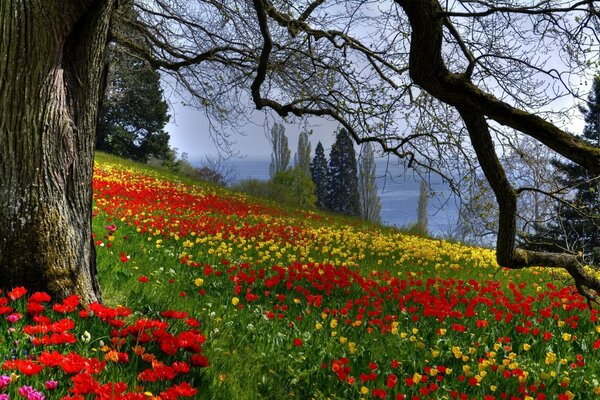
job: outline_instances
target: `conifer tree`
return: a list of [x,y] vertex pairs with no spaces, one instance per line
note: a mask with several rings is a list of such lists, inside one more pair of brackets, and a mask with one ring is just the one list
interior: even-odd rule
[[170,135],[163,129],[169,120],[168,107],[163,95],[163,91],[160,85],[160,74],[145,62],[128,54],[119,45],[113,45],[109,50],[109,71],[107,79],[107,85],[99,113],[96,141],[96,149],[143,162],[147,162],[150,156],[166,161],[174,161],[174,153],[169,146]]
[[295,166],[300,168],[300,170],[304,172],[306,176],[311,176],[311,144],[309,140],[309,132],[303,130],[299,135],[297,152],[295,155]]
[[327,187],[328,167],[323,146],[320,141],[319,141],[316,147],[314,157],[311,164],[311,171],[312,179],[315,185],[316,202],[316,206],[321,209],[326,209],[327,205]]
[[[535,249],[555,251],[561,249],[583,253],[585,259],[589,262],[593,261],[597,262],[600,258],[600,188],[598,177],[594,177],[585,169],[579,165],[561,160],[555,160],[553,163],[558,180],[562,186],[572,188],[568,201],[569,205],[559,204],[556,208],[557,218],[547,226],[540,228],[535,236],[529,237],[527,247]],[[600,148],[600,75],[596,75],[586,103],[579,108],[584,117],[585,124],[581,138],[593,146]]]
[[369,141],[362,146],[358,168],[358,181],[359,195],[361,210],[361,215],[363,219],[370,222],[379,223],[380,221],[381,202],[377,193],[376,172],[376,168],[373,147]]
[[286,170],[287,170],[289,164],[291,152],[288,146],[288,139],[285,133],[285,128],[283,124],[279,123],[275,123],[268,137],[269,141],[271,142],[272,148],[271,162],[269,168],[270,177],[272,178],[277,174]]
[[359,199],[356,156],[353,144],[348,132],[342,128],[338,132],[330,153],[329,168],[327,191],[327,208],[332,211],[338,213],[353,216],[360,216],[360,203]]

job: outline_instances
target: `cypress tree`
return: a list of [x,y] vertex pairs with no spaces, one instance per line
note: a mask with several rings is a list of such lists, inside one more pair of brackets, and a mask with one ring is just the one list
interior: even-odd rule
[[303,131],[299,135],[297,152],[295,156],[295,166],[299,167],[305,174],[307,176],[311,176],[311,144],[309,140],[309,132]]
[[272,151],[271,162],[269,167],[270,177],[272,178],[277,174],[285,171],[288,167],[291,153],[288,144],[288,139],[285,133],[285,128],[283,124],[279,123],[275,123],[268,137],[272,145]]
[[329,171],[327,183],[327,208],[332,211],[338,213],[353,216],[360,216],[360,205],[358,189],[357,167],[356,156],[352,140],[346,130],[342,128],[338,132],[330,153],[329,167]]
[[327,205],[327,183],[328,171],[327,158],[326,160],[324,149],[320,141],[319,141],[316,147],[314,157],[311,164],[311,171],[312,179],[315,185],[316,206],[321,209],[326,209]]
[[420,184],[420,191],[417,210],[417,221],[415,227],[416,233],[423,236],[427,236],[428,226],[428,215],[427,211],[428,205],[428,194],[426,181],[422,180]]
[[362,146],[358,169],[358,181],[359,195],[361,210],[361,215],[364,220],[371,222],[380,223],[381,202],[377,193],[376,172],[376,168],[373,147],[369,141]]

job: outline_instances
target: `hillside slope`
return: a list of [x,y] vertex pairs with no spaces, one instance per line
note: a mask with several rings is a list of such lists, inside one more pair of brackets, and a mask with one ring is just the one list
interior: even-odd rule
[[161,172],[102,158],[98,159],[94,189],[96,208],[95,226],[100,273],[107,300],[150,314],[173,308],[200,320],[208,341],[203,345],[210,364],[194,382],[205,398],[413,398],[417,396],[439,398],[554,398],[578,393],[580,399],[599,391],[596,316],[571,286],[560,283],[556,277],[537,271],[506,271],[495,265],[493,251],[416,237],[314,212],[286,210],[203,184],[193,184]]

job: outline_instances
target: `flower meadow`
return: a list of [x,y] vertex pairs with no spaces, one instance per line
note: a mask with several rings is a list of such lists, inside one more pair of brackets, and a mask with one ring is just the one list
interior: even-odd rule
[[512,271],[497,267],[492,250],[406,235],[398,231],[312,211],[287,209],[101,154],[97,158],[94,182],[94,237],[104,303],[82,307],[75,296],[56,303],[44,293],[29,293],[24,287],[0,294],[1,336],[0,348],[5,355],[0,378],[0,399],[412,399],[600,399],[600,330],[597,309],[589,307],[564,275],[545,269]]

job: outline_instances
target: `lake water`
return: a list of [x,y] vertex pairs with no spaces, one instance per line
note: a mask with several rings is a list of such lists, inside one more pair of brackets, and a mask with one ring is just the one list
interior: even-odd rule
[[[376,169],[378,192],[382,204],[381,215],[382,223],[389,226],[404,227],[416,221],[417,209],[420,190],[420,178],[409,171],[405,170],[403,166],[393,165],[388,165],[385,160],[377,160]],[[439,178],[432,176],[430,180],[430,186],[435,195],[429,198],[428,206],[429,232],[435,236],[447,236],[456,224],[458,211],[450,190]],[[269,180],[269,166],[270,160],[262,160],[242,159],[231,162],[231,166],[235,171],[236,182],[245,179]]]

